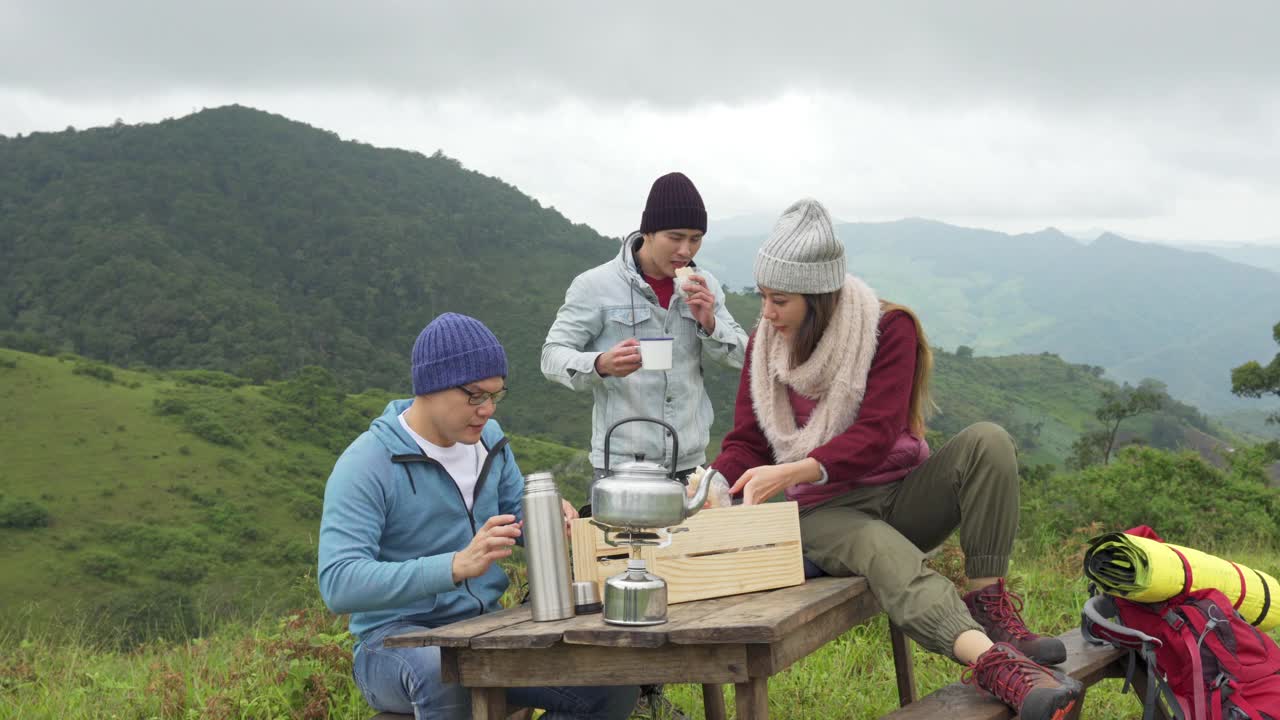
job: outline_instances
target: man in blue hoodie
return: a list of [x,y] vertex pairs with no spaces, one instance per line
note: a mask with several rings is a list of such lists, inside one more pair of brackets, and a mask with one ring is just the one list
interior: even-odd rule
[[[491,418],[506,392],[507,359],[501,344],[489,329],[473,318],[447,312],[434,320],[419,334],[412,353],[413,400],[396,400],[341,454],[327,483],[319,540],[319,587],[326,605],[336,613],[351,613],[350,630],[358,638],[353,661],[355,679],[368,704],[381,711],[412,714],[419,720],[470,718],[470,695],[463,687],[441,682],[438,647],[388,648],[382,644],[388,636],[425,628],[434,628],[496,610],[509,580],[497,561],[510,555],[512,546],[521,541],[523,478],[500,426]],[[618,720],[628,717],[638,695],[635,687],[509,688],[507,704],[546,709],[548,720]],[[566,518],[575,515],[566,502]]]

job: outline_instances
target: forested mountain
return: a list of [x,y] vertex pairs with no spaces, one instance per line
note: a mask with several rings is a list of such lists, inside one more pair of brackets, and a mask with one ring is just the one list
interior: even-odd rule
[[111,127],[0,139],[0,344],[21,348],[67,350],[123,366],[221,369],[262,379],[282,377],[310,363],[330,368],[347,389],[379,388],[408,392],[408,353],[419,329],[438,313],[455,310],[481,318],[502,338],[512,360],[510,424],[567,440],[584,436],[589,398],[552,389],[537,370],[541,342],[572,276],[614,254],[618,244],[547,209],[506,183],[462,168],[456,160],[341,141],[334,134],[256,110],[231,105],[152,125]]
[[[618,242],[574,224],[499,180],[466,170],[455,160],[342,141],[331,133],[258,111],[232,105],[152,125],[111,127],[0,139],[0,345],[42,352],[70,351],[120,366],[224,370],[261,382],[289,377],[308,364],[330,369],[341,389],[408,393],[408,354],[415,335],[430,318],[447,310],[469,313],[488,323],[504,342],[512,362],[510,399],[503,405],[503,424],[514,432],[584,448],[589,434],[589,397],[551,384],[537,371],[541,343],[571,277],[615,254]],[[950,345],[960,331],[983,339],[975,347],[993,352],[1041,336],[1035,352],[1020,358],[966,359],[940,356],[937,388],[943,413],[934,424],[947,434],[974,420],[992,419],[1009,425],[1037,461],[1061,463],[1075,434],[1086,430],[1096,401],[1110,384],[1097,379],[1097,366],[1078,366],[1039,354],[1058,345],[1045,332],[1069,327],[1045,308],[1074,307],[1080,335],[1108,337],[1118,345],[1143,332],[1145,305],[1135,304],[1098,315],[1095,301],[1066,292],[1106,294],[1105,284],[1046,285],[1032,294],[1024,277],[1066,269],[1075,244],[1063,237],[1034,238],[1041,252],[1022,251],[1024,266],[1004,254],[1009,237],[977,230],[954,238],[933,222],[890,224],[888,236],[846,225],[853,271],[903,280],[901,291],[885,295],[921,308],[934,345]],[[722,438],[731,417],[738,372],[707,364],[708,382],[718,418],[712,438]],[[753,296],[734,294],[728,304],[743,326],[752,326],[760,306]],[[945,283],[944,269],[972,260],[989,257],[984,273]],[[894,260],[910,247],[925,247],[935,260],[913,264]],[[1262,294],[1245,283],[1240,293],[1242,308]],[[1080,344],[1059,353],[1070,361],[1083,356]],[[699,257],[717,265],[714,243]],[[1181,362],[1181,350],[1165,349],[1168,362]],[[1170,308],[1152,308],[1151,318],[1165,318]],[[1233,315],[1223,328],[1245,324]],[[1024,291],[1048,304],[1027,302]],[[1205,377],[1223,388],[1228,379]]]
[[[1111,377],[1134,382],[1151,376],[1167,383],[1173,395],[1212,412],[1257,405],[1230,396],[1230,369],[1247,361],[1271,356],[1275,351],[1268,330],[1280,316],[1280,275],[1206,254],[1105,235],[1086,245],[1053,229],[1021,235],[958,227],[928,220],[912,219],[885,223],[844,223],[836,231],[847,247],[850,270],[865,278],[881,295],[916,308],[935,342],[949,348],[965,344],[984,356],[1051,351],[1072,362],[1104,366]],[[763,236],[718,237],[713,224],[702,260],[736,289],[751,283],[751,261]]]

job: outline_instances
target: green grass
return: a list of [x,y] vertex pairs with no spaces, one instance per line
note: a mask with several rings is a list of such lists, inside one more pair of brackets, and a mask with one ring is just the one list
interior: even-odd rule
[[[0,349],[0,532],[0,626],[47,625],[51,634],[74,617],[90,618],[88,626],[70,630],[130,640],[201,633],[220,621],[280,611],[305,601],[291,580],[313,568],[324,485],[337,453],[384,408],[389,396],[375,391],[352,397],[328,394],[321,376],[313,387],[248,386],[222,374],[189,372],[164,374],[109,368],[110,372],[82,372],[86,364],[76,357],[53,358]],[[581,503],[590,474],[584,453],[548,442],[512,437],[512,445],[523,471],[554,469],[569,500]],[[47,525],[4,527],[12,509],[33,507],[47,516]],[[323,403],[315,411],[300,405],[317,400]]]
[[[324,372],[263,388],[212,372],[153,373],[90,365],[73,356],[53,358],[0,350],[0,538],[0,718],[322,717],[367,719],[369,712],[350,681],[350,644],[344,623],[321,608],[311,576],[322,489],[336,453],[386,405],[386,393],[342,394]],[[964,359],[942,356],[939,393],[947,417],[960,425],[1005,406],[1007,423],[1038,417],[1056,418],[1065,434],[1085,421],[1100,383],[1085,369],[1046,355]],[[774,679],[770,687],[774,718],[877,717],[896,703],[883,617],[846,634]],[[1043,632],[1059,633],[1075,626],[1086,591],[1072,548],[1081,548],[1082,534],[1068,542],[1029,520],[1042,514],[1048,485],[1026,487],[1024,535],[1010,582],[1026,596],[1028,621]],[[571,502],[583,502],[590,469],[583,452],[541,440],[512,437],[523,472],[552,469]],[[1085,718],[1133,717],[1136,702],[1116,696],[1117,681],[1091,694]],[[917,650],[917,674],[922,694],[956,680],[959,667]],[[1280,576],[1280,560],[1271,549],[1217,549],[1217,553]],[[667,695],[698,717],[702,697],[695,686],[671,685]],[[938,557],[939,567],[953,575],[961,564],[954,548]],[[1058,448],[1048,421],[1040,430],[1044,451]],[[1109,483],[1111,474],[1067,476]],[[1151,516],[1158,529],[1172,521]]]
[[[137,640],[197,623],[279,610],[300,603],[288,580],[312,568],[324,484],[335,457],[387,403],[388,393],[372,390],[355,396],[341,393],[333,376],[321,370],[304,370],[288,382],[256,387],[227,374],[208,371],[143,372],[106,366],[73,356],[47,357],[0,348],[0,518],[0,625],[61,617],[69,610],[100,619],[105,632],[125,624]],[[1024,464],[1059,463],[1073,438],[1092,423],[1092,409],[1107,383],[1082,366],[1069,365],[1051,354],[969,359],[939,352],[936,388],[942,413],[933,423],[943,437],[983,418],[1001,422],[1019,439]],[[539,439],[512,437],[513,448],[524,471],[555,470],[565,496],[577,506],[585,502],[590,470],[583,452]]]
[[[305,608],[243,624],[230,624],[205,637],[181,642],[149,642],[125,651],[106,649],[96,642],[59,640],[39,633],[0,636],[0,646],[11,648],[0,658],[0,718],[265,718],[330,718],[334,720],[365,720],[372,715],[349,676],[351,642],[344,620],[325,612],[313,598]],[[773,678],[770,683],[770,713],[780,720],[823,718],[875,718],[896,708],[896,687],[884,616],[853,629]],[[1078,534],[1053,555],[1033,556],[1024,551],[1016,555],[1009,583],[1025,600],[1024,617],[1036,630],[1056,634],[1075,629],[1087,590],[1078,570],[1084,534]],[[1083,717],[1094,720],[1132,718],[1138,714],[1138,702],[1132,695],[1120,696],[1120,680],[1106,680],[1090,689]],[[914,648],[918,689],[922,695],[958,680],[960,666]],[[666,696],[693,718],[703,717],[700,686],[667,685]],[[1228,553],[1235,561],[1258,567],[1276,567],[1278,560],[1271,551],[1244,550]],[[934,561],[937,568],[955,579],[962,561],[956,548],[949,546]],[[310,577],[297,580],[299,588],[313,588]],[[732,717],[733,697],[729,687],[726,700]]]

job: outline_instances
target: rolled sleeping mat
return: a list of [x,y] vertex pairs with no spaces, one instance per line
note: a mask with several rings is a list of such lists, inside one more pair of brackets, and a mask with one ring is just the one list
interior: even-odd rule
[[1124,533],[1108,533],[1093,539],[1084,557],[1084,574],[1104,592],[1138,602],[1155,603],[1185,592],[1209,588],[1216,589],[1229,598],[1244,619],[1262,631],[1267,631],[1280,625],[1280,582],[1268,574],[1192,549]]

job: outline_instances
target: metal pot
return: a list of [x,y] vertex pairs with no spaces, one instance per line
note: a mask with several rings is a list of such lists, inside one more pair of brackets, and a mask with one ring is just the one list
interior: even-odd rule
[[[700,510],[706,501],[712,470],[708,470],[693,498],[687,498],[685,486],[675,478],[675,463],[678,456],[678,439],[674,428],[668,423],[653,418],[633,417],[618,421],[608,429],[604,440],[605,476],[594,483],[591,492],[592,518],[600,524],[621,528],[664,528],[677,525]],[[672,437],[671,468],[656,463],[640,460],[622,463],[610,469],[610,437],[618,426],[630,422],[651,422],[665,427]]]

